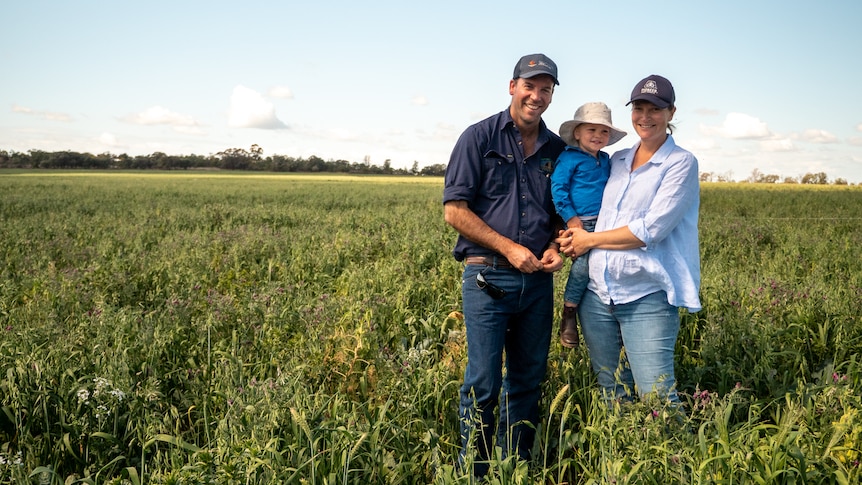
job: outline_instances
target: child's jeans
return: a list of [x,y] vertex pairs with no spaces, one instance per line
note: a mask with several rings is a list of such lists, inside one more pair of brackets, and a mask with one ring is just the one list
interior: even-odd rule
[[[571,266],[565,288],[564,297],[565,302],[570,303],[579,304],[586,289],[589,279],[589,251],[574,260]],[[596,223],[595,219],[591,220],[581,221],[584,229],[588,232],[594,232]]]

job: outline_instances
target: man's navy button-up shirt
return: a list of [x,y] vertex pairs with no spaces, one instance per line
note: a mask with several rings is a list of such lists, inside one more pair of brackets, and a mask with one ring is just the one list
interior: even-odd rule
[[[443,203],[464,199],[472,211],[495,231],[532,251],[535,256],[540,259],[549,242],[554,238],[557,218],[551,194],[550,177],[555,162],[566,144],[541,121],[535,154],[524,158],[521,136],[507,109],[467,128],[456,143],[446,170]],[[491,251],[459,235],[453,253],[456,260],[460,261],[469,255],[499,256]]]

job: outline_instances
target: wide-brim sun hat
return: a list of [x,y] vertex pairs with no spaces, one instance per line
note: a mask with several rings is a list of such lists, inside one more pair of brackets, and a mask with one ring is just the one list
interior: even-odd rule
[[612,122],[611,111],[605,103],[599,102],[589,102],[579,107],[576,111],[572,120],[569,120],[561,124],[559,131],[559,136],[569,145],[574,146],[578,146],[578,142],[574,137],[574,130],[579,124],[588,123],[602,125],[610,129],[610,133],[608,145],[611,145],[619,141],[626,136],[626,132],[614,126]]

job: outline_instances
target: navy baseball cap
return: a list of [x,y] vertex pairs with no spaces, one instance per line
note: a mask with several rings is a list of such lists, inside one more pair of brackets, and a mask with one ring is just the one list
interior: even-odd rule
[[556,85],[559,85],[557,74],[557,66],[552,60],[543,54],[538,53],[529,55],[523,56],[516,65],[514,69],[513,79],[524,78],[530,78],[539,75],[550,75]]
[[674,89],[670,81],[661,76],[653,74],[643,79],[636,85],[632,91],[630,100],[626,105],[638,100],[648,101],[661,109],[674,105],[675,101],[675,94]]

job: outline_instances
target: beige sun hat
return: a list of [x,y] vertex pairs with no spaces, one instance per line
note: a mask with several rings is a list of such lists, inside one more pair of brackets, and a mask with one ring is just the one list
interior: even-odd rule
[[577,146],[578,144],[574,137],[574,129],[579,125],[583,123],[599,124],[607,127],[611,130],[608,145],[612,145],[626,136],[626,132],[612,125],[611,111],[606,104],[599,102],[589,102],[579,107],[574,114],[574,119],[562,123],[559,130],[559,135],[568,145]]

